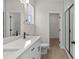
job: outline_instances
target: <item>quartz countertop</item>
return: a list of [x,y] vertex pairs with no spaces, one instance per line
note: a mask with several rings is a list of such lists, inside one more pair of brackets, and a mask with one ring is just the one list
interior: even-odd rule
[[[18,58],[21,54],[30,48],[33,44],[39,40],[40,36],[27,36],[26,39],[19,38],[19,39],[4,45],[3,46],[4,54],[6,50],[7,51],[14,51],[14,53],[12,53],[11,52],[10,57],[9,57],[6,59],[10,59],[11,55],[13,58],[14,59]],[[11,57],[11,59],[12,59],[12,58]]]

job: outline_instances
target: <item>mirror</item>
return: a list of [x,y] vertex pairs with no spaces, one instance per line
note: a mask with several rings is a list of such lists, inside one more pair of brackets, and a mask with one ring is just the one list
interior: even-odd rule
[[11,12],[9,18],[10,16],[10,36],[16,36],[20,35],[20,18],[21,20],[20,16],[21,18],[20,13],[15,12]]
[[21,22],[20,23],[21,19],[21,14],[18,12],[10,12],[9,15],[5,16],[9,19],[5,20],[7,19],[4,20],[4,24],[3,24],[5,28],[4,29],[6,33],[4,33],[5,36],[3,37],[10,36],[16,36],[20,35],[21,29],[20,31],[21,26],[20,28],[21,24],[20,26]]
[[[4,39],[5,37],[16,36],[21,35],[23,33],[25,28],[27,24],[34,24],[34,7],[29,3],[23,3],[19,0],[3,0],[4,4],[3,2],[4,7],[3,12],[3,27],[4,25],[3,30],[3,35]],[[23,1],[25,0],[21,0]]]
[[21,14],[22,14],[21,10],[22,6],[20,2],[17,0],[4,0],[3,3],[4,1],[3,6],[4,4],[3,15],[3,37],[5,38],[6,37],[15,36],[19,36],[21,33]]

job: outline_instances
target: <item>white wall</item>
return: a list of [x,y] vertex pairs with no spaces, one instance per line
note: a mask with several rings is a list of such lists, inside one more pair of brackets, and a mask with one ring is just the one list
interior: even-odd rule
[[27,34],[31,35],[35,35],[35,25],[33,24],[29,24],[25,23],[24,30]]
[[59,14],[51,13],[49,16],[50,29],[50,38],[59,38]]
[[[62,23],[63,7],[64,7],[63,4],[64,6],[63,2],[64,4],[63,0],[38,0],[36,5],[35,12],[35,17],[36,15],[35,20],[36,30],[36,34],[41,36],[42,43],[45,43],[49,44],[49,13],[51,12],[55,13],[56,12],[60,13],[61,18],[60,21]],[[61,43],[60,45],[64,45],[62,43],[62,31],[60,35],[61,36],[60,40],[61,38],[60,42],[61,40]],[[62,25],[61,27],[61,32],[62,30]]]

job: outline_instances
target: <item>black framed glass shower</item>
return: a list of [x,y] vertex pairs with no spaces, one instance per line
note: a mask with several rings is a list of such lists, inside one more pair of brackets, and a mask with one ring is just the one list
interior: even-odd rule
[[72,12],[71,12],[73,9],[74,4],[73,6],[73,4],[66,10],[65,15],[65,47],[67,51],[68,51],[72,58],[73,59],[73,53],[71,53],[71,49],[73,52],[73,48],[71,48],[71,47],[73,43],[72,39],[73,41],[73,28],[70,27],[73,27],[73,23]]

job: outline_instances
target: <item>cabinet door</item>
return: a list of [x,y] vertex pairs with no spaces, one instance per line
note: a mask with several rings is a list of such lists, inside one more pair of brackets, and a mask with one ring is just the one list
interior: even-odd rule
[[36,48],[36,59],[40,59],[41,57],[41,50],[40,43]]
[[31,59],[36,59],[36,50],[35,47],[33,51],[31,51]]
[[36,45],[36,59],[40,59],[41,57],[41,52],[40,41],[38,41],[38,43]]
[[40,59],[41,52],[40,54],[41,51],[39,50],[41,50],[40,47],[40,41],[37,42],[32,46],[30,50],[31,58],[32,59]]
[[31,58],[30,54],[30,50],[29,50],[27,51],[26,51],[17,58],[15,59],[31,59],[30,56]]

